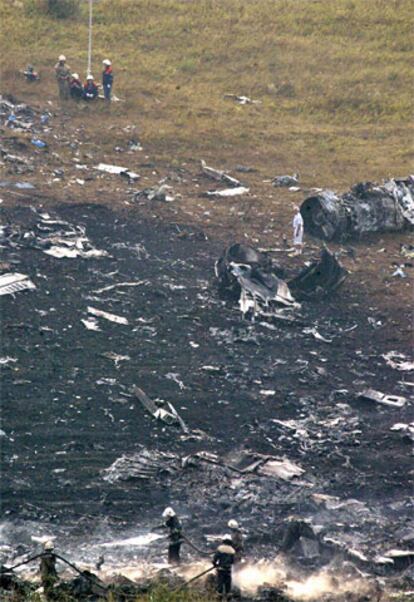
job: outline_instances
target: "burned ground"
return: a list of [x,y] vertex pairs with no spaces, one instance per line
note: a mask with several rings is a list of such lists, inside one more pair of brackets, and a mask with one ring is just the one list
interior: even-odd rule
[[[25,206],[2,210],[3,221],[22,229],[16,238],[3,240],[2,259],[15,271],[29,275],[38,289],[1,297],[2,331],[2,375],[2,423],[3,511],[6,519],[4,556],[8,558],[17,542],[29,550],[29,534],[55,531],[67,548],[91,557],[90,545],[127,533],[146,532],[168,502],[183,515],[187,533],[200,542],[200,533],[221,533],[228,519],[236,515],[247,529],[250,554],[273,555],[280,540],[280,524],[290,513],[308,517],[343,549],[357,549],[371,559],[392,548],[409,547],[413,535],[410,473],[412,469],[411,442],[390,429],[395,423],[408,423],[412,414],[409,402],[401,410],[358,399],[358,393],[367,388],[410,397],[407,374],[389,367],[381,355],[391,350],[409,353],[407,339],[395,324],[404,323],[404,316],[383,315],[370,308],[365,292],[346,285],[335,295],[321,301],[303,303],[297,325],[243,321],[237,307],[219,298],[212,266],[224,247],[224,240],[208,238],[200,229],[117,213],[97,205],[58,206],[49,215],[84,227],[92,244],[110,255],[97,258],[57,259],[32,246],[36,239],[22,236],[41,223],[41,212]],[[181,458],[199,451],[215,452],[226,464],[236,465],[245,451],[290,459],[306,472],[290,480],[239,474],[211,464],[180,468]],[[178,469],[153,479],[104,479],[104,471],[119,458],[139,451],[143,448],[175,454]],[[171,401],[192,431],[190,436],[153,420],[130,393],[135,383],[151,397]],[[98,318],[100,331],[89,331],[83,324],[89,305],[128,319],[128,326]],[[98,291],[115,283],[140,281],[137,286]],[[331,344],[315,339],[308,327],[316,328]],[[130,358],[116,361],[105,356],[109,352]],[[314,494],[337,496],[339,500],[323,499]],[[84,543],[85,528],[91,531],[90,542]]]

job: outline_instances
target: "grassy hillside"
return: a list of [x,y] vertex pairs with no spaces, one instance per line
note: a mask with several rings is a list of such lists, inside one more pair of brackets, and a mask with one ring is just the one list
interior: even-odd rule
[[[159,155],[178,159],[221,154],[223,162],[237,155],[240,161],[250,160],[279,169],[298,170],[319,184],[337,184],[345,186],[360,178],[379,178],[392,173],[405,174],[413,155],[409,130],[412,113],[412,73],[410,65],[413,17],[408,0],[95,0],[94,71],[99,76],[102,58],[108,56],[113,60],[116,73],[116,93],[127,101],[112,109],[111,123],[137,122],[144,138]],[[28,62],[33,62],[43,76],[41,88],[48,98],[57,98],[52,69],[58,53],[65,53],[73,70],[85,73],[87,46],[87,3],[83,3],[80,16],[74,21],[53,20],[35,10],[38,0],[0,0],[2,31],[1,65],[3,90],[39,98],[39,88],[23,83],[15,73]],[[262,104],[241,106],[223,97],[225,93],[246,94]],[[97,126],[97,121],[89,115],[88,122],[92,128]]]

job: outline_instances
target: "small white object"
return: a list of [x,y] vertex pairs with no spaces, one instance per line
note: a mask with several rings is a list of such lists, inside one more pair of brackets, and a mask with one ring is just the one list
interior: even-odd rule
[[128,325],[129,323],[127,319],[128,318],[121,317],[111,313],[91,307],[87,308],[88,313],[94,316],[103,318],[109,321],[120,324],[124,325]]

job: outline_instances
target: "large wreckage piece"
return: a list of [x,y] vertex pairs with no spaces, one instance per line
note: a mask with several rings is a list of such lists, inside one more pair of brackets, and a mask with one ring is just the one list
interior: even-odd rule
[[298,307],[294,299],[319,297],[335,291],[343,282],[347,274],[346,270],[341,266],[335,256],[327,248],[323,249],[319,260],[304,268],[297,276],[286,282],[283,278],[284,271],[273,265],[269,257],[249,246],[241,244],[233,244],[225,250],[215,265],[215,273],[219,283],[220,292],[229,294],[234,299],[239,299],[240,309],[245,315],[251,308],[254,314],[259,313],[263,316],[269,316],[272,310],[276,316],[275,307],[279,306],[290,308]]
[[343,240],[347,238],[356,238],[367,232],[387,232],[400,231],[414,226],[414,178],[411,176],[405,179],[393,179],[386,181],[381,185],[368,182],[358,184],[342,196],[337,196],[334,192],[326,190],[309,197],[302,203],[300,211],[304,220],[305,231],[320,238],[328,240]]
[[322,296],[333,292],[340,287],[347,276],[347,271],[338,261],[333,253],[326,248],[321,251],[320,259],[312,262],[310,266],[304,267],[298,275],[289,281],[289,286],[296,298],[300,299],[305,298],[313,298]]

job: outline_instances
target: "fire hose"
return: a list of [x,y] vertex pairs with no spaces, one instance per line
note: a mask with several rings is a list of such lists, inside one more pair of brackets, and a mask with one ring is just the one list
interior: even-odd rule
[[192,578],[181,586],[178,590],[175,591],[179,592],[181,591],[185,588],[190,584],[197,580],[203,576],[209,573],[214,570],[217,567],[213,566],[205,570],[201,573]]
[[93,579],[79,569],[73,564],[64,558],[54,552],[50,553],[42,552],[11,567],[0,567],[0,573],[7,573],[12,571],[19,567],[29,563],[39,558],[43,557],[47,555],[52,555],[66,564],[74,570],[80,575],[91,582],[97,587],[105,591],[108,591],[108,587],[102,585],[94,579]]

